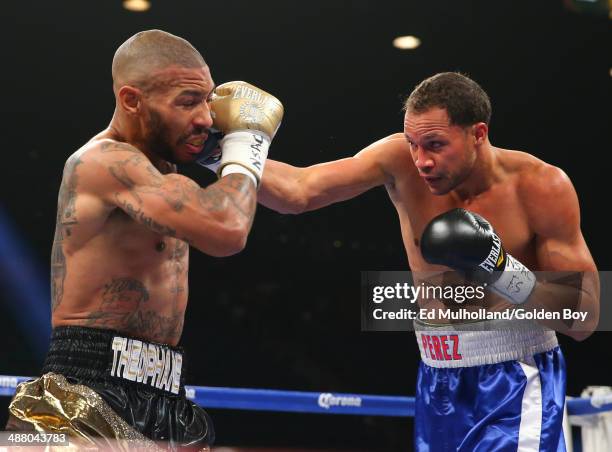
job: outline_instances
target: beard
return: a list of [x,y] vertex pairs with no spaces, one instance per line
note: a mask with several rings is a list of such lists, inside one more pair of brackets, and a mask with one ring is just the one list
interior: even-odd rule
[[460,169],[451,174],[447,175],[449,182],[447,188],[444,192],[439,194],[446,194],[459,186],[469,179],[475,166],[476,158],[476,153],[469,153],[466,149],[466,157]]
[[148,133],[147,146],[150,150],[161,158],[172,163],[177,163],[169,137],[170,134],[168,128],[163,122],[161,114],[155,110],[149,107],[149,116],[146,125]]

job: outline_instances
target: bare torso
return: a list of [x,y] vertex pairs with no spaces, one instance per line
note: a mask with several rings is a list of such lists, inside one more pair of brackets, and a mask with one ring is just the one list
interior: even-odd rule
[[[539,280],[526,306],[558,312],[562,309],[575,309],[579,299],[584,312],[591,313],[589,323],[580,331],[569,328],[560,321],[550,327],[580,339],[588,336],[598,319],[598,282],[596,267],[580,229],[580,212],[577,194],[570,180],[563,171],[524,152],[501,149],[491,145],[486,135],[486,128],[481,127],[477,137],[458,127],[449,127],[445,111],[440,120],[440,111],[435,111],[429,116],[421,115],[415,123],[405,123],[404,132],[391,135],[375,142],[350,157],[300,168],[280,162],[268,161],[262,187],[258,194],[259,202],[280,213],[297,213],[314,210],[354,197],[376,186],[384,184],[398,214],[404,246],[416,284],[428,282],[437,287],[472,285],[447,267],[430,265],[423,259],[419,241],[425,229],[432,219],[455,208],[463,208],[482,216],[491,224],[501,239],[504,249],[531,270],[550,272]],[[466,309],[504,310],[512,306],[508,300],[490,290],[484,290],[485,298],[461,306]],[[576,280],[557,283],[551,280],[552,272],[565,272]],[[441,300],[419,299],[420,307],[443,308]],[[440,294],[438,288],[426,293]]]
[[[418,173],[411,157],[407,143],[402,134],[398,134],[389,138],[384,145],[388,147],[388,155],[393,163],[390,167],[395,182],[386,186],[389,195],[398,213],[403,241],[412,271],[419,275],[448,269],[444,267],[431,265],[424,261],[420,251],[419,240],[427,224],[436,216],[454,208],[464,208],[479,214],[490,222],[502,240],[505,249],[532,270],[539,270],[536,254],[535,234],[530,226],[524,202],[520,195],[519,184],[524,173],[544,163],[525,153],[495,148],[501,171],[497,180],[487,190],[470,200],[462,200],[452,193],[444,195],[433,195]],[[488,292],[486,306],[491,310],[504,309],[510,303]]]
[[[100,134],[69,158],[66,164],[58,200],[58,214],[52,254],[52,326],[73,325],[114,329],[124,333],[152,341],[176,345],[181,335],[188,295],[187,279],[189,248],[187,242],[155,232],[136,222],[122,210],[82,190],[85,177],[91,177],[83,168],[92,157],[103,148],[102,143],[111,137]],[[163,173],[174,171],[169,164],[167,168],[157,168]]]

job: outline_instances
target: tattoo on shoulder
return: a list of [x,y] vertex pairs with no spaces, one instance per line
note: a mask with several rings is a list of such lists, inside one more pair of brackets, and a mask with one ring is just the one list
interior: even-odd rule
[[[153,195],[162,198],[174,211],[179,212],[184,208],[184,204],[188,197],[189,186],[185,182],[185,178],[165,179],[163,175],[142,155],[135,155],[123,160],[116,161],[109,165],[108,170],[113,177],[127,189],[138,205],[143,205],[142,195]],[[137,182],[131,175],[135,171],[144,171],[145,177]]]
[[134,155],[127,159],[122,161],[118,161],[113,163],[109,166],[109,171],[111,175],[127,188],[131,189],[135,186],[135,182],[133,180],[129,175],[127,171],[127,167],[131,165],[138,166],[143,160],[145,158],[139,155]]
[[108,140],[101,143],[100,148],[100,152],[104,153],[121,151],[126,152],[131,152],[137,154],[141,154],[142,156],[142,151],[131,145],[126,143],[115,141],[108,141]]

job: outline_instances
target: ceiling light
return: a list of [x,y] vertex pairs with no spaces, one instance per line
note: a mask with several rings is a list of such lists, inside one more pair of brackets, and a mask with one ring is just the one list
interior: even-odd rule
[[394,47],[401,49],[414,49],[420,46],[421,42],[419,38],[409,35],[411,36],[401,36],[394,39],[393,42]]
[[147,11],[150,7],[151,6],[149,1],[147,0],[124,0],[123,4],[124,8],[131,11],[140,12]]

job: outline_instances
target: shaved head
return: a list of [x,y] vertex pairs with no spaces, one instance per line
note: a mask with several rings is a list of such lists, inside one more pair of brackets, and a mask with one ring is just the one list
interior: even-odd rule
[[182,38],[160,30],[149,30],[135,34],[123,43],[117,50],[114,56],[112,64],[113,87],[115,94],[121,86],[128,85],[136,86],[146,91],[152,88],[153,74],[162,69],[172,66],[177,66],[187,68],[199,68],[207,65],[202,56],[189,42]]

